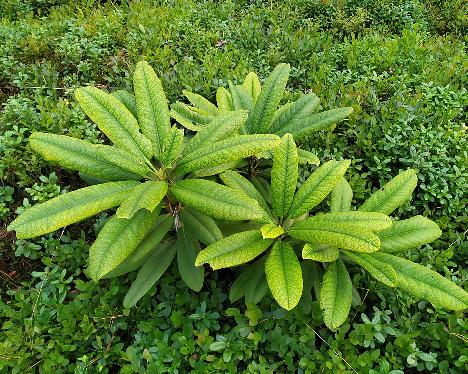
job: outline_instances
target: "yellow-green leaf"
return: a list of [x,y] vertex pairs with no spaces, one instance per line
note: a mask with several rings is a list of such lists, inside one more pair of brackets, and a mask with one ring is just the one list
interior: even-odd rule
[[307,151],[303,149],[297,149],[299,160],[299,164],[305,164],[316,165],[316,166],[320,165],[320,159],[316,155],[311,152]]
[[220,111],[229,111],[233,110],[232,99],[230,92],[225,88],[220,86],[217,90],[216,95],[216,99],[218,107]]
[[272,239],[276,238],[284,234],[284,229],[280,226],[270,223],[271,224],[266,224],[261,227],[260,230],[262,234],[262,237],[265,239],[269,238]]
[[212,103],[201,95],[185,90],[182,90],[183,93],[194,107],[196,107],[201,111],[206,113],[207,115],[216,116],[220,113],[217,107]]
[[376,258],[373,254],[360,253],[345,251],[346,255],[352,260],[358,264],[371,274],[374,278],[381,282],[390,287],[397,287],[397,278],[395,270],[389,264],[383,263]]
[[134,95],[129,92],[125,90],[118,90],[114,92],[112,92],[112,95],[118,99],[132,114],[136,119],[137,117],[136,100]]
[[252,98],[254,103],[255,103],[261,91],[261,85],[260,81],[258,77],[255,72],[250,72],[246,77],[243,83],[243,86],[248,93],[249,93]]
[[213,243],[218,240],[222,239],[223,235],[216,223],[212,218],[194,209],[187,207],[182,207],[179,213],[180,218],[184,227],[191,235],[202,243],[208,245]]
[[147,181],[142,183],[133,189],[117,210],[116,214],[118,218],[130,219],[135,213],[141,209],[145,209],[152,212],[164,197],[168,188],[166,181]]
[[183,145],[184,137],[184,133],[183,129],[179,129],[175,126],[172,126],[168,132],[165,139],[163,149],[163,153],[160,158],[164,165],[168,167],[175,161],[181,152]]
[[211,121],[214,117],[201,114],[195,111],[195,108],[189,106],[180,102],[175,102],[177,103],[171,104],[171,108],[170,115],[180,124],[184,127],[192,131],[198,131]]
[[392,219],[385,214],[373,212],[366,212],[353,211],[349,212],[339,212],[320,214],[307,219],[307,222],[314,223],[325,226],[332,224],[344,224],[376,232],[388,229],[392,224]]
[[334,188],[331,193],[330,210],[332,212],[347,212],[351,210],[351,205],[353,194],[351,187],[345,178],[341,178]]
[[252,113],[254,103],[252,98],[248,91],[241,85],[235,85],[229,80],[229,87],[230,91],[234,110],[245,110]]
[[319,244],[312,244],[308,243],[304,245],[302,252],[302,257],[305,259],[309,259],[314,261],[323,262],[332,262],[338,259],[339,255],[339,251],[337,247],[327,245]]

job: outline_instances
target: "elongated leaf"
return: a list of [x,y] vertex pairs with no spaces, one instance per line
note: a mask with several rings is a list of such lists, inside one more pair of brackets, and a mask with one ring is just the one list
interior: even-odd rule
[[200,130],[188,143],[184,150],[184,156],[187,155],[203,146],[212,144],[217,141],[224,139],[238,132],[241,126],[245,121],[247,119],[248,113],[244,111],[230,111],[232,112],[223,113],[218,116]]
[[219,227],[224,236],[229,236],[236,233],[243,231],[256,230],[260,230],[263,225],[263,223],[261,223],[253,221],[250,221],[245,223],[231,222],[224,222],[219,224]]
[[251,115],[248,119],[245,126],[246,132],[251,134],[267,132],[270,126],[276,110],[282,98],[289,74],[290,68],[289,64],[283,64],[276,66],[272,73],[266,80],[258,97]]
[[338,223],[322,222],[318,220],[309,219],[293,225],[289,232],[291,237],[313,244],[317,244],[328,245],[347,249],[358,252],[374,252],[380,249],[380,240],[375,234],[363,228],[354,226],[350,224]]
[[220,173],[222,173],[227,170],[235,168],[240,163],[238,159],[235,161],[230,162],[223,164],[217,165],[197,170],[191,173],[191,177],[195,178],[199,178],[216,175]]
[[165,139],[170,129],[170,115],[166,97],[160,80],[151,66],[146,61],[141,61],[137,63],[133,78],[134,89],[136,100],[136,104],[138,116],[138,121],[142,132],[151,142],[154,156],[158,159],[162,156]]
[[241,85],[235,85],[229,80],[229,86],[232,99],[232,102],[234,110],[247,110],[248,112],[252,112],[254,104],[253,99],[248,91]]
[[272,200],[271,195],[271,188],[269,183],[264,178],[255,176],[251,178],[251,182],[262,196],[265,201],[266,202],[270,204],[271,204]]
[[298,154],[299,158],[299,164],[305,164],[316,165],[316,166],[320,165],[320,160],[316,155],[311,152],[307,151],[303,149],[297,149]]
[[315,268],[315,263],[311,261],[301,261],[301,267],[303,279],[303,289],[301,299],[298,305],[302,311],[303,314],[310,314],[312,311],[312,301],[313,303],[312,291],[316,282],[319,283],[318,279],[316,279],[317,275],[317,272]]
[[348,316],[352,300],[352,283],[345,266],[341,260],[337,260],[329,265],[323,277],[323,279],[320,294],[320,303],[324,313],[324,322],[326,326],[333,330],[337,329],[342,324],[343,324]]
[[168,188],[166,181],[146,181],[133,189],[117,210],[116,214],[118,218],[130,219],[135,213],[141,209],[145,209],[152,212],[165,196]]
[[397,276],[395,270],[391,265],[384,263],[380,261],[374,256],[372,254],[360,253],[345,251],[346,255],[352,260],[358,264],[371,274],[374,278],[381,282],[390,287],[397,287]]
[[267,258],[265,264],[265,273],[268,284],[273,296],[280,306],[287,310],[293,309],[298,303],[302,294],[303,284],[301,267],[293,248],[288,242],[276,241]]
[[[308,120],[305,118],[315,110],[319,103],[318,97],[313,93],[309,93],[296,101],[290,106],[280,115],[274,120],[269,130],[270,133],[282,132],[282,128],[292,128],[300,126],[299,122],[303,123]],[[286,133],[285,131],[283,135]]]
[[133,283],[125,296],[123,304],[124,308],[131,308],[146,294],[165,272],[175,257],[176,251],[176,247],[173,241],[162,244],[154,253],[153,253],[139,271],[137,277]]
[[379,233],[378,235],[381,241],[381,250],[384,252],[395,252],[418,247],[431,242],[440,237],[442,233],[440,229],[436,223],[422,216],[416,216],[406,220],[395,221],[390,228]]
[[258,203],[254,200],[246,197],[242,194],[235,190],[211,181],[198,179],[178,181],[171,189],[171,192],[176,199],[184,205],[186,205],[212,217],[226,220],[235,221],[258,219],[263,215]]
[[376,260],[390,265],[395,269],[397,277],[397,287],[398,287],[416,296],[427,300],[436,306],[440,306],[452,310],[463,310],[468,308],[468,293],[441,275],[424,266],[417,264],[405,259],[385,253],[378,252],[372,255]]
[[261,85],[260,81],[258,77],[255,72],[250,72],[246,77],[243,83],[243,87],[249,94],[252,98],[254,103],[255,103],[261,91]]
[[171,215],[166,214],[158,217],[153,225],[152,229],[147,234],[145,237],[131,254],[121,263],[119,265],[101,278],[110,278],[119,276],[133,271],[141,267],[147,260],[154,250],[156,250],[165,236],[169,231],[172,228],[174,219]]
[[212,103],[201,95],[185,90],[182,90],[183,93],[187,98],[193,106],[199,108],[201,111],[206,113],[207,115],[216,116],[220,113],[217,107]]
[[277,131],[275,133],[280,136],[288,132],[292,134],[295,140],[298,141],[303,139],[318,131],[326,129],[337,122],[347,118],[353,111],[353,107],[345,107],[343,108],[338,108],[319,113],[308,115],[299,120],[291,121],[288,125]]
[[240,275],[233,283],[230,290],[229,297],[230,301],[234,302],[244,296],[245,296],[245,302],[256,304],[263,298],[268,288],[264,271],[265,257],[265,255],[251,265],[247,265]]
[[150,159],[152,155],[151,143],[144,135],[139,132],[138,122],[128,109],[115,97],[105,92],[94,87],[87,87],[85,88],[80,88],[75,91],[75,96],[81,107],[91,120],[96,123],[99,128],[116,146],[136,155],[143,155]]
[[[32,149],[37,152],[47,161],[54,162],[65,168],[79,171],[86,174],[100,179],[113,181],[124,180],[140,180],[144,176],[149,175],[150,171],[148,167],[140,160],[132,154],[117,148],[103,145],[97,146],[84,141],[66,136],[38,132],[34,132],[29,139],[29,143]],[[103,157],[105,153],[107,157]]]
[[273,135],[266,134],[264,135],[243,135],[235,136],[212,143],[195,150],[189,154],[187,154],[178,162],[177,170],[181,173],[185,173],[212,166],[223,164],[251,156],[266,150],[274,148],[279,141],[279,138]]
[[336,224],[344,224],[355,227],[377,232],[387,229],[392,225],[392,219],[385,214],[372,212],[362,212],[352,211],[350,212],[340,212],[320,214],[309,218],[305,221],[303,221],[312,224],[313,221],[316,225],[322,225],[324,226]]
[[112,95],[120,101],[132,114],[136,119],[137,117],[136,100],[134,95],[129,92],[125,90],[119,90],[112,93]]
[[193,110],[194,108],[180,102],[175,102],[177,103],[171,104],[171,108],[170,115],[180,124],[184,127],[192,131],[199,131],[202,127],[210,122],[213,118],[213,117],[201,114]]
[[171,127],[166,136],[163,148],[163,153],[160,158],[165,166],[168,167],[174,162],[180,153],[183,145],[184,137],[184,133],[183,129],[178,129],[176,126]]
[[363,211],[369,211],[380,212],[386,214],[390,214],[397,208],[410,198],[417,184],[417,176],[415,170],[409,169],[395,177],[368,198],[358,210]]
[[273,239],[278,237],[284,234],[284,229],[280,226],[276,225],[272,223],[268,223],[270,224],[263,225],[260,229],[263,238],[265,239],[269,238]]
[[132,189],[139,185],[139,182],[129,181],[111,182],[96,185],[84,188],[58,196],[46,202],[33,206],[25,211],[8,226],[9,231],[15,230],[17,239],[24,239],[42,235],[52,232],[58,229],[92,216],[96,214],[119,205],[125,198]]
[[220,111],[229,111],[233,110],[232,99],[230,92],[225,88],[220,86],[217,90],[216,95],[216,99],[218,107]]
[[339,251],[337,247],[327,245],[323,245],[309,244],[309,243],[304,245],[302,252],[302,257],[305,259],[309,259],[314,261],[323,262],[331,262],[336,261],[339,257]]
[[273,241],[272,239],[263,239],[260,231],[256,230],[241,232],[224,238],[210,245],[200,252],[196,260],[196,267],[206,263],[207,263],[215,270],[239,265],[247,262],[255,258],[267,249]]
[[295,143],[291,135],[287,133],[282,139],[280,144],[273,150],[273,164],[271,172],[272,208],[276,215],[281,218],[286,217],[293,200],[298,177],[298,155]]
[[350,164],[350,160],[340,161],[330,160],[321,166],[316,170],[311,175],[295,194],[294,199],[289,211],[289,217],[295,218],[309,211],[323,200],[334,188],[343,176]]
[[177,255],[178,269],[182,279],[188,287],[197,292],[202,288],[204,279],[204,271],[203,267],[195,267],[195,260],[199,252],[198,244],[194,238],[182,226],[177,233],[177,243],[176,241]]
[[141,210],[129,219],[121,219],[114,215],[104,226],[100,232],[96,240],[90,248],[89,253],[89,264],[88,271],[91,278],[95,281],[97,281],[116,267],[126,259],[137,247],[144,238],[158,218],[159,209],[151,213],[145,210]]
[[204,244],[207,245],[211,244],[218,240],[222,239],[223,235],[216,223],[212,218],[202,213],[188,207],[183,207],[179,212],[180,218],[185,229],[190,235]]
[[351,187],[345,178],[341,178],[331,193],[330,212],[347,212],[351,210],[351,205],[353,194]]

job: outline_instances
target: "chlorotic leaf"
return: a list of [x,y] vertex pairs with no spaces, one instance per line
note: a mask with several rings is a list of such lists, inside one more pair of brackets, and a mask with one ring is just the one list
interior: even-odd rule
[[260,229],[263,238],[266,239],[268,238],[273,239],[278,237],[284,234],[284,229],[280,226],[276,225],[272,223],[268,223],[270,224],[263,225]]
[[117,210],[116,214],[118,218],[130,219],[135,213],[141,209],[145,209],[152,212],[165,196],[168,188],[166,181],[147,181],[142,183],[133,189]]
[[305,164],[316,165],[316,166],[320,165],[320,160],[316,155],[311,152],[307,151],[303,149],[298,149],[299,164]]
[[112,92],[112,95],[120,101],[132,114],[136,119],[137,117],[136,100],[134,95],[129,92],[125,90],[118,90],[114,92]]
[[177,240],[175,245],[177,249],[177,255],[178,269],[182,279],[188,287],[197,292],[202,288],[204,279],[204,271],[203,267],[195,267],[195,260],[199,252],[198,244],[194,238],[189,233],[189,232],[182,227],[177,231]]
[[196,267],[206,263],[207,263],[215,270],[239,265],[247,262],[253,259],[265,251],[270,246],[273,241],[272,239],[263,239],[259,230],[252,230],[250,231],[240,232],[224,238],[208,246],[199,253],[196,260]]
[[309,259],[314,261],[323,262],[331,262],[336,261],[339,257],[339,251],[337,247],[326,245],[318,245],[308,243],[304,245],[302,252],[302,257],[305,259]]
[[345,251],[345,253],[349,258],[362,267],[367,271],[376,279],[381,282],[390,287],[397,287],[397,276],[395,270],[391,265],[384,263],[380,261],[372,254],[360,253]]
[[234,110],[233,107],[232,102],[232,98],[230,93],[227,89],[223,87],[219,87],[217,90],[216,95],[216,99],[218,107],[220,111],[230,111]]
[[256,201],[233,189],[208,180],[194,179],[178,181],[171,189],[171,193],[179,202],[214,218],[235,221],[257,219],[262,216],[262,211]]
[[376,232],[388,229],[392,224],[392,219],[385,214],[373,212],[366,212],[353,211],[349,212],[340,212],[319,214],[315,216],[308,218],[307,222],[325,226],[332,224],[343,224]]
[[180,124],[184,127],[192,131],[198,131],[211,121],[214,117],[201,114],[195,111],[194,112],[194,108],[180,102],[175,102],[177,103],[171,104],[171,108],[170,115]]
[[182,207],[180,211],[179,210],[179,215],[186,232],[187,232],[194,238],[206,245],[212,244],[212,243],[223,238],[223,235],[216,223],[212,218],[194,209],[187,207]]
[[379,252],[371,255],[379,261],[390,265],[395,269],[397,277],[397,287],[402,289],[412,294],[418,298],[426,299],[436,306],[443,307],[452,310],[463,310],[468,308],[468,293],[441,275],[424,266],[417,264],[405,259],[386,253]]
[[347,212],[351,210],[351,206],[353,194],[351,187],[345,178],[342,177],[331,192],[330,211],[333,212]]
[[41,204],[38,204],[26,210],[7,227],[9,231],[15,230],[17,239],[24,239],[42,235],[49,233],[66,226],[97,214],[101,212],[119,205],[126,197],[139,183],[134,181],[124,181],[120,182],[112,182],[104,183],[87,187],[61,195]]
[[239,160],[238,160],[230,162],[200,169],[195,171],[191,173],[191,177],[195,178],[199,178],[216,175],[224,172],[227,170],[235,168],[239,163]]
[[166,136],[163,147],[163,152],[160,158],[164,165],[168,167],[175,161],[180,153],[183,146],[184,137],[184,133],[183,129],[179,129],[175,126],[171,127]]
[[359,208],[360,211],[369,211],[378,212],[386,214],[390,214],[397,208],[410,198],[417,184],[417,176],[415,170],[409,169],[395,177],[380,189],[372,194]]
[[436,223],[422,216],[416,216],[409,219],[397,221],[396,220],[389,229],[383,231],[378,234],[381,242],[381,251],[386,252],[395,252],[418,247],[431,242],[440,237],[442,233],[440,229]]
[[320,303],[324,313],[324,322],[327,327],[333,330],[335,330],[344,323],[348,316],[352,300],[352,283],[346,268],[341,260],[337,260],[329,265],[324,275],[320,292]]
[[350,160],[340,161],[330,160],[316,169],[303,185],[299,188],[294,197],[294,199],[289,211],[289,217],[295,218],[309,211],[323,200],[334,188],[343,176],[350,164]]
[[288,243],[280,241],[276,241],[267,258],[265,264],[265,273],[268,284],[274,298],[282,308],[289,310],[293,309],[298,303],[302,295],[303,283],[301,266],[292,246]]
[[196,107],[201,111],[206,113],[207,115],[216,116],[219,114],[219,109],[212,103],[208,100],[202,96],[198,94],[196,94],[186,90],[182,90],[183,93],[194,107]]
[[250,72],[246,77],[243,83],[243,86],[245,90],[249,93],[252,98],[254,103],[255,103],[261,91],[261,85],[260,81],[258,77],[255,72]]
[[245,110],[249,112],[253,111],[253,104],[254,106],[253,100],[251,96],[247,90],[241,85],[235,85],[229,80],[229,86],[232,99],[232,102],[234,110]]
[[159,279],[161,277],[172,262],[176,254],[176,247],[174,244],[174,240],[163,244],[155,251],[151,255],[139,271],[137,276],[124,298],[123,306],[126,308],[131,308],[144,296]]

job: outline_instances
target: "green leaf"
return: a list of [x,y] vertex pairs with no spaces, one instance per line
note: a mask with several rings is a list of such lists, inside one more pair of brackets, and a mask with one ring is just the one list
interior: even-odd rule
[[282,133],[281,136],[287,133],[287,131],[281,131],[285,128],[290,128],[301,127],[307,119],[307,116],[311,114],[315,110],[319,103],[318,97],[314,93],[310,93],[305,95],[297,100],[290,106],[280,115],[274,120],[268,132],[275,133]]
[[145,209],[152,212],[165,196],[168,188],[166,181],[147,181],[142,183],[133,189],[117,210],[116,214],[118,218],[130,219],[135,213],[141,209]]
[[263,239],[261,233],[257,230],[252,230],[250,231],[240,232],[224,238],[208,246],[198,254],[195,265],[198,266],[207,263],[215,270],[239,265],[247,262],[255,258],[267,249],[273,241],[272,239]]
[[262,196],[265,201],[266,202],[270,204],[272,200],[271,195],[271,188],[269,183],[264,178],[260,177],[253,176],[251,179],[251,182]]
[[227,138],[238,132],[241,126],[245,121],[248,115],[246,111],[231,111],[233,112],[222,113],[201,129],[188,143],[184,150],[184,156],[188,155],[192,152],[195,151],[201,147],[210,145],[217,141]]
[[339,257],[339,251],[337,247],[327,245],[323,245],[309,244],[309,243],[304,245],[302,252],[302,257],[305,259],[309,259],[314,261],[323,262],[332,262],[336,261]]
[[188,207],[183,207],[179,212],[180,218],[185,229],[190,235],[204,244],[207,245],[214,243],[214,242],[223,238],[223,235],[216,223],[212,218],[202,213]]
[[82,140],[76,139],[67,136],[36,132],[29,137],[29,143],[32,149],[41,155],[47,161],[56,163],[65,168],[78,171],[97,178],[109,181],[128,180],[139,180],[150,174],[150,170],[142,161],[132,154],[115,147],[104,145],[94,145]]
[[123,181],[121,182],[109,182],[87,187],[61,195],[41,204],[38,204],[26,210],[8,226],[8,230],[15,230],[17,239],[24,239],[42,235],[49,233],[66,226],[97,214],[101,212],[119,205],[125,198],[132,189],[140,184],[134,181]]
[[323,200],[334,188],[343,176],[350,164],[350,160],[340,161],[330,160],[315,170],[312,174],[298,190],[295,195],[293,202],[289,211],[289,217],[295,218],[309,211]]
[[195,111],[194,108],[180,102],[175,102],[177,103],[171,104],[171,108],[170,115],[180,124],[184,127],[192,131],[198,131],[211,121],[214,117],[201,114]]
[[402,258],[385,253],[378,252],[371,255],[379,261],[390,265],[395,269],[397,277],[397,287],[398,287],[414,295],[418,298],[426,299],[434,305],[446,308],[452,310],[463,310],[468,308],[468,293],[441,275],[425,267]]
[[291,133],[296,141],[301,140],[318,131],[326,129],[337,122],[346,118],[353,112],[353,108],[349,107],[342,108],[338,108],[319,113],[309,115],[304,117],[300,120],[290,122],[287,126],[284,126],[281,130],[274,132],[280,136],[288,132]]
[[212,116],[216,116],[220,113],[219,112],[218,108],[212,103],[201,95],[185,90],[182,90],[183,93],[194,107],[197,107],[200,111],[204,112],[208,115]]
[[203,285],[204,277],[204,271],[203,267],[195,267],[195,260],[199,251],[198,244],[194,238],[189,233],[189,232],[182,227],[177,233],[177,240],[175,245],[177,249],[177,255],[178,269],[182,279],[188,287],[197,292],[200,291]]
[[245,267],[245,268],[239,276],[233,283],[229,295],[230,302],[234,302],[244,296],[245,296],[245,303],[257,304],[265,295],[268,288],[264,271],[265,256],[264,256],[252,264]]
[[115,97],[105,92],[94,87],[86,87],[84,88],[78,88],[75,92],[75,96],[81,107],[88,116],[99,128],[116,146],[136,155],[142,155],[150,159],[152,155],[151,143],[144,135],[139,132],[138,122],[128,109]]
[[336,224],[344,224],[355,227],[378,232],[389,228],[392,224],[392,219],[386,215],[381,213],[352,211],[350,212],[341,212],[320,214],[307,219],[306,222],[314,222],[317,224],[325,226]]
[[191,177],[194,178],[199,178],[216,175],[230,169],[235,168],[239,163],[238,159],[234,161],[223,164],[213,166],[197,170],[191,173]]
[[290,68],[289,64],[281,64],[277,65],[271,74],[266,80],[257,99],[252,113],[247,120],[245,127],[246,132],[251,134],[267,132],[270,126],[276,110],[282,98],[288,79]]
[[163,148],[166,137],[170,129],[170,115],[166,97],[160,80],[151,66],[146,61],[141,61],[137,63],[133,78],[134,89],[136,100],[136,104],[138,116],[138,121],[142,132],[151,142],[155,158],[159,159],[163,154]]
[[120,101],[131,113],[136,119],[137,117],[136,100],[134,95],[129,92],[125,90],[118,90],[112,93],[112,95]]
[[159,208],[151,213],[145,210],[140,210],[131,219],[121,219],[116,216],[114,216],[104,225],[97,238],[90,248],[89,253],[89,264],[88,271],[91,278],[95,281],[97,281],[116,267],[126,259],[137,247],[149,231],[157,219],[159,214]]
[[341,223],[334,223],[312,219],[314,218],[302,221],[296,224],[289,230],[289,234],[292,238],[304,241],[313,244],[317,244],[328,245],[360,252],[374,252],[379,250],[380,246],[380,240],[375,234],[363,228],[355,226],[351,224]]
[[235,136],[212,143],[199,148],[184,156],[180,160],[177,167],[178,172],[182,174],[205,168],[230,162],[254,155],[263,151],[274,148],[279,141],[279,138],[273,135],[266,134],[264,135],[243,135]]
[[324,313],[324,322],[327,327],[334,330],[344,323],[348,316],[352,300],[352,283],[345,266],[341,260],[337,260],[329,265],[324,275],[320,292],[320,303]]
[[273,239],[284,234],[284,229],[280,226],[271,223],[269,224],[263,225],[260,230],[264,239],[270,238]]
[[183,145],[184,137],[184,133],[183,129],[178,129],[176,126],[171,127],[166,136],[163,148],[163,153],[160,158],[164,165],[168,167],[176,160],[181,151]]
[[390,228],[379,233],[378,235],[381,241],[381,250],[384,252],[395,252],[418,247],[431,242],[440,237],[442,233],[440,229],[436,223],[422,216],[416,216],[409,219],[397,221],[396,220]]
[[301,299],[298,305],[300,308],[303,314],[307,315],[312,312],[312,304],[313,300],[312,293],[315,283],[319,282],[317,278],[317,272],[315,268],[315,263],[311,261],[301,261],[301,267],[303,279],[303,289]]
[[397,208],[402,205],[405,201],[409,200],[417,184],[417,176],[415,170],[409,169],[395,177],[374,193],[364,202],[358,210],[363,211],[369,211],[378,212],[386,214],[390,214]]
[[280,144],[273,150],[273,164],[271,174],[272,207],[276,215],[281,218],[286,217],[293,200],[298,177],[298,155],[295,143],[291,135],[287,133],[282,139]]
[[320,160],[316,155],[311,152],[307,151],[303,149],[297,149],[299,160],[299,164],[305,164],[316,165],[316,166],[320,165]]
[[191,179],[177,182],[171,189],[171,192],[176,199],[184,205],[191,207],[214,218],[235,221],[257,219],[262,216],[262,211],[256,201],[247,197],[235,190],[211,181],[198,179]]
[[241,85],[235,85],[229,80],[229,86],[232,99],[232,102],[234,110],[247,110],[248,112],[252,112],[254,104],[251,96],[247,90]]
[[255,103],[261,91],[261,85],[260,81],[258,77],[255,72],[250,72],[246,77],[243,83],[243,86],[245,90],[249,93],[252,98],[254,103]]
[[232,102],[232,98],[230,93],[227,89],[223,87],[219,87],[217,90],[216,95],[216,99],[218,107],[220,111],[230,111],[234,110],[233,107]]
[[303,284],[301,267],[293,248],[288,242],[276,241],[267,258],[265,264],[265,271],[268,284],[274,298],[282,308],[289,310],[293,309],[298,303],[302,294]]
[[353,194],[351,187],[345,178],[341,178],[331,193],[330,212],[347,212],[351,210],[351,205]]
[[373,254],[357,253],[353,252],[345,251],[345,253],[348,257],[367,271],[376,279],[381,282],[390,287],[397,287],[397,276],[395,270],[390,264],[383,263],[376,258]]
[[174,245],[174,241],[163,243],[148,259],[147,262],[143,265],[138,274],[124,298],[123,306],[126,308],[131,308],[145,295],[164,273],[171,263],[175,256],[176,252],[176,246]]

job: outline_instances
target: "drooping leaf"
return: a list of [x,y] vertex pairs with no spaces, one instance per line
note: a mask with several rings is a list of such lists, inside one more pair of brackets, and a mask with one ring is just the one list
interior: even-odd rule
[[128,195],[117,210],[116,214],[118,218],[130,219],[135,213],[141,209],[145,209],[152,212],[165,196],[168,188],[166,181],[147,181],[142,183],[133,189]]
[[99,128],[116,146],[136,155],[142,155],[149,159],[152,155],[151,143],[139,130],[138,122],[128,109],[115,97],[101,90],[94,87],[86,87],[84,88],[78,88],[75,92],[75,96],[81,107],[88,116]]
[[220,113],[219,112],[218,108],[212,103],[201,95],[185,90],[182,90],[183,93],[187,98],[193,106],[198,108],[202,111],[211,116],[216,116]]
[[229,297],[230,301],[234,302],[244,296],[245,296],[245,302],[248,303],[257,304],[265,295],[268,288],[264,271],[265,255],[252,264],[247,266],[233,283],[230,290]]
[[175,102],[177,103],[171,104],[171,108],[170,115],[180,124],[184,127],[192,131],[198,131],[211,121],[213,117],[201,114],[193,110],[194,108],[180,102]]
[[420,215],[405,220],[395,221],[390,228],[379,233],[378,235],[381,241],[381,250],[384,252],[395,252],[418,247],[431,242],[439,238],[442,233],[440,229],[436,223]]
[[377,260],[390,265],[395,269],[397,278],[397,286],[419,298],[425,299],[437,306],[440,306],[452,310],[463,310],[468,308],[468,293],[446,278],[424,266],[417,264],[405,259],[385,253],[379,252],[371,255]]
[[269,238],[273,239],[278,237],[284,234],[284,230],[282,227],[272,223],[268,223],[270,224],[263,225],[260,229],[263,238],[265,239]]
[[245,127],[246,132],[250,134],[261,133],[267,132],[270,126],[276,110],[282,98],[289,74],[290,68],[289,64],[282,63],[276,66],[274,70],[266,80],[257,99],[252,113],[247,120]]
[[[144,163],[131,153],[122,150],[118,148],[105,145],[94,145],[82,140],[76,139],[67,136],[36,132],[29,137],[29,143],[32,149],[38,153],[45,159],[50,162],[54,162],[65,168],[79,171],[94,177],[108,181],[129,180],[139,180],[150,174],[150,170]],[[108,156],[103,157],[104,153]]]
[[137,277],[133,283],[125,296],[123,304],[124,308],[131,308],[145,295],[164,273],[174,259],[176,252],[175,241],[171,241],[162,244],[147,260],[138,273]]
[[168,167],[174,162],[180,153],[183,145],[184,137],[184,133],[183,129],[179,129],[175,126],[171,127],[166,136],[163,147],[163,153],[160,158],[164,165]]
[[347,212],[351,210],[351,205],[353,194],[351,187],[345,178],[341,178],[334,188],[331,193],[330,210],[332,212]]
[[315,263],[311,261],[301,261],[301,267],[303,279],[303,288],[302,295],[300,301],[298,305],[302,311],[303,314],[307,315],[311,313],[312,309],[312,303],[313,301],[312,292],[316,283],[320,286],[320,282],[317,278],[317,272],[315,268]]
[[275,147],[279,141],[279,138],[273,135],[265,134],[266,135],[259,134],[257,135],[238,135],[209,144],[197,149],[190,153],[183,156],[179,161],[177,169],[181,174],[208,167],[227,163],[245,158]]
[[223,87],[219,87],[217,90],[216,95],[216,99],[218,107],[220,111],[230,111],[234,110],[233,107],[232,102],[232,98],[230,93],[227,89]]
[[151,213],[145,210],[140,210],[129,219],[121,219],[114,215],[104,226],[101,230],[96,240],[89,249],[89,264],[88,271],[91,278],[96,282],[105,275],[114,269],[121,263],[134,251],[150,230],[157,219],[159,214],[159,208]]
[[241,85],[235,85],[229,80],[229,87],[230,91],[234,110],[245,110],[249,112],[252,112],[254,104],[253,99],[248,91]]
[[374,193],[360,206],[358,210],[363,211],[369,211],[378,212],[386,214],[390,214],[397,208],[410,198],[417,184],[417,176],[415,170],[409,169],[395,177]]
[[129,92],[125,90],[118,90],[114,92],[112,92],[112,95],[120,101],[132,114],[136,119],[137,117],[136,100],[134,95]]
[[240,232],[224,238],[210,245],[201,251],[197,257],[196,262],[196,267],[206,263],[207,263],[215,270],[239,265],[247,262],[255,258],[267,249],[273,241],[272,239],[263,239],[259,230],[252,230],[250,231]]
[[397,278],[395,270],[391,265],[384,263],[380,261],[372,254],[360,253],[345,251],[346,255],[352,260],[362,267],[367,271],[376,279],[381,282],[390,287],[397,287]]
[[309,211],[323,200],[333,189],[343,176],[350,164],[350,160],[340,161],[330,160],[316,169],[306,181],[298,190],[295,195],[289,211],[289,217],[295,218]]
[[305,164],[316,165],[316,166],[320,165],[320,160],[316,155],[311,152],[307,151],[303,149],[297,149],[299,160],[299,164]]
[[283,132],[282,136],[287,133],[282,131],[283,128],[292,128],[301,126],[300,121],[302,124],[307,121],[306,117],[312,113],[319,104],[319,100],[317,96],[313,93],[308,94],[303,96],[293,103],[274,120],[269,130],[272,133],[279,133]]
[[309,259],[314,261],[323,262],[331,262],[336,261],[339,257],[339,251],[337,247],[326,245],[320,245],[308,243],[304,245],[302,252],[302,257],[305,259]]
[[8,226],[8,230],[15,230],[17,239],[24,239],[42,235],[49,233],[66,226],[97,214],[101,212],[119,205],[125,198],[132,189],[140,184],[134,181],[123,181],[121,182],[109,182],[87,187],[61,195],[41,204],[38,204],[26,210]]
[[273,296],[280,306],[287,310],[293,309],[298,303],[302,294],[303,284],[301,267],[293,248],[288,242],[276,241],[267,258],[265,264],[265,273],[268,284]]
[[199,252],[198,244],[194,238],[189,233],[189,232],[182,227],[177,231],[177,240],[175,245],[177,249],[177,255],[178,269],[182,279],[188,287],[197,292],[202,288],[204,279],[204,271],[203,267],[195,267],[195,260]]
[[352,211],[350,212],[340,212],[319,214],[309,218],[306,221],[310,223],[315,222],[316,224],[325,226],[333,224],[344,224],[371,231],[378,232],[389,228],[392,224],[392,219],[385,214],[372,212],[366,212]]
[[246,77],[243,83],[243,86],[252,98],[253,99],[253,103],[255,103],[261,91],[261,85],[260,81],[258,77],[255,72],[250,72]]
[[146,61],[141,61],[137,63],[133,77],[133,81],[138,117],[138,121],[142,132],[151,142],[154,156],[158,159],[162,156],[165,139],[170,129],[170,115],[166,97],[160,80],[151,66]]
[[171,189],[173,196],[181,203],[197,210],[212,217],[225,220],[236,221],[255,219],[262,217],[262,211],[256,201],[233,189],[208,180],[194,179],[178,181]]
[[352,300],[352,283],[345,266],[341,260],[337,260],[328,266],[323,278],[320,294],[320,303],[324,313],[324,322],[326,326],[333,330],[337,329],[341,325],[343,324],[348,316]]
[[282,139],[280,144],[273,150],[273,164],[271,174],[272,207],[276,215],[281,218],[286,217],[293,200],[298,177],[298,155],[295,143],[291,135],[287,133]]
[[211,244],[218,240],[222,239],[223,235],[216,223],[212,218],[194,209],[187,207],[183,207],[179,212],[180,218],[185,229],[190,235],[204,244],[207,245]]

